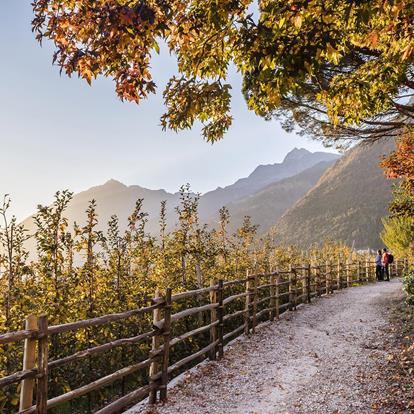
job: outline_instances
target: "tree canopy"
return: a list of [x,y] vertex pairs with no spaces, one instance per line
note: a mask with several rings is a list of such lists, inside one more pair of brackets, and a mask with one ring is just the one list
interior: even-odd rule
[[172,75],[164,91],[166,111],[161,120],[162,126],[176,131],[192,127],[195,121],[203,122],[203,137],[209,141],[221,139],[231,124],[231,87],[227,80],[229,69],[233,64],[243,77],[243,92],[249,109],[266,119],[277,118],[288,131],[298,125],[301,132],[319,138],[323,137],[329,143],[358,138],[374,140],[384,136],[397,135],[402,126],[412,122],[414,115],[414,103],[408,100],[414,93],[413,51],[414,3],[410,0],[282,0],[69,0],[34,0],[33,29],[38,40],[51,39],[55,46],[53,61],[69,76],[76,73],[90,83],[99,75],[113,78],[118,96],[122,99],[139,103],[157,90],[151,74],[151,63],[153,54],[158,52],[163,41],[177,58],[179,75]]
[[399,180],[398,184],[394,187],[394,196],[390,206],[390,217],[383,221],[384,227],[381,237],[388,247],[398,254],[408,257],[412,261],[414,257],[414,246],[413,242],[414,232],[414,130],[408,126],[397,140],[396,145],[396,149],[387,157],[381,162],[387,176]]
[[414,130],[408,127],[405,132],[399,137],[396,143],[396,150],[383,160],[382,165],[387,176],[391,178],[400,180],[394,191],[394,198],[390,206],[390,211],[393,216],[402,216],[414,220]]

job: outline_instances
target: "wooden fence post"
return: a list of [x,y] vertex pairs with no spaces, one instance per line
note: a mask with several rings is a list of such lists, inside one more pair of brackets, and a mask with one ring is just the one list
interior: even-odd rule
[[252,282],[248,270],[247,272],[246,281],[246,285],[245,294],[246,292],[245,301],[244,324],[245,328],[244,331],[246,335],[248,335],[250,331],[250,316],[251,286]]
[[367,283],[370,282],[370,277],[369,266],[369,262],[367,258],[365,260],[365,278]]
[[346,286],[347,288],[352,286],[352,281],[351,274],[352,274],[351,270],[351,266],[352,266],[351,262],[347,259],[345,263],[346,282]]
[[362,277],[362,269],[361,262],[362,261],[358,260],[358,282],[361,283],[363,282]]
[[41,315],[38,320],[39,331],[38,348],[38,374],[39,376],[37,386],[36,398],[36,402],[37,414],[47,414],[48,386],[48,320],[46,315]]
[[337,266],[337,284],[338,290],[342,289],[342,265],[340,259],[338,259]]
[[328,261],[326,261],[325,266],[325,288],[327,296],[330,293],[331,289],[331,282],[330,284],[331,275],[330,262]]
[[[157,355],[154,355],[157,350],[159,349],[160,345],[161,336],[158,331],[152,338],[152,345],[150,357],[152,360],[149,371],[150,381],[150,385],[153,387],[150,393],[149,398],[149,403],[154,405],[157,401],[157,393],[158,389],[157,385],[157,381],[152,379],[158,372],[159,366],[157,359]],[[156,323],[161,320],[161,308],[157,308],[153,310],[153,319],[154,329],[159,329],[155,327]],[[161,297],[159,288],[157,288],[155,294],[154,299],[158,299]]]
[[371,280],[374,282],[376,282],[376,277],[375,266],[375,262],[373,261],[371,261],[371,256],[369,259],[370,272],[371,276]]
[[409,272],[408,271],[408,259],[406,258],[404,258],[403,271],[405,273]]
[[289,309],[291,312],[294,308],[294,285],[293,287],[294,281],[294,276],[293,278],[294,272],[293,268],[290,264],[289,275],[289,286],[288,284],[289,292]]
[[319,297],[322,295],[321,280],[321,266],[317,264],[315,264],[315,270],[314,268],[315,274],[315,279],[317,296]]
[[280,275],[278,272],[276,276],[275,296],[275,315],[277,319],[279,319],[280,313],[280,278],[281,280]]
[[320,296],[321,294],[321,267],[319,263],[320,262],[315,262],[314,265],[314,269],[315,287],[315,292],[317,296]]
[[172,290],[171,288],[167,288],[166,290],[164,310],[164,317],[163,334],[164,340],[163,344],[162,365],[161,376],[160,399],[162,401],[166,401],[167,397],[168,389],[168,376],[169,358],[170,346],[171,328],[171,324]]
[[311,303],[311,267],[309,263],[306,266],[306,287],[307,299],[307,303]]
[[217,314],[219,323],[218,324],[218,353],[219,359],[223,358],[224,352],[224,322],[225,308],[223,304],[224,294],[224,283],[222,278],[218,282],[218,293],[217,291],[218,299],[217,297],[218,303]]
[[252,325],[252,333],[254,334],[256,330],[257,322],[257,294],[258,278],[257,274],[254,275],[253,284],[254,282],[253,291],[253,306]]
[[274,321],[276,314],[276,281],[275,283],[276,278],[275,274],[272,269],[271,271],[270,280],[270,309],[271,307],[270,314],[270,321]]
[[307,302],[307,283],[306,264],[303,262],[302,262],[300,274],[301,275],[300,279],[301,283],[301,295],[300,293],[301,300],[304,304],[306,300]]
[[[210,328],[210,343],[214,343],[217,339],[217,326],[215,325]],[[216,322],[217,320],[217,312],[216,308],[212,308],[210,312],[210,323],[212,324]],[[215,289],[210,291],[210,303],[212,304],[216,304],[217,302],[217,290]],[[215,346],[214,348],[210,350],[209,357],[210,360],[215,360],[216,358],[217,350]],[[210,281],[210,288],[214,288],[216,281],[212,278]]]
[[373,282],[376,282],[376,277],[375,260],[371,260],[371,257],[370,260],[370,266],[372,278]]
[[294,306],[294,310],[298,309],[297,308],[298,302],[298,283],[297,272],[296,268],[293,268],[293,288]]
[[[21,384],[19,411],[23,411],[31,407],[33,402],[34,379],[24,379]],[[30,338],[25,340],[24,347],[23,366],[23,370],[30,370],[35,368],[36,360],[36,340]],[[31,331],[38,331],[38,317],[33,315],[29,315],[26,319],[25,324],[25,329]]]

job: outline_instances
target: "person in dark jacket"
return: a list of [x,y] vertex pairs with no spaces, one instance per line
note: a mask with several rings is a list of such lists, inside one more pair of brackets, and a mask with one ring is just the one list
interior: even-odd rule
[[382,257],[382,261],[383,277],[384,277],[386,281],[390,281],[389,268],[389,256],[388,252],[386,248],[384,248],[383,251]]
[[376,277],[378,281],[383,281],[384,278],[383,277],[382,258],[382,254],[381,250],[377,250],[377,255],[375,259],[376,271]]

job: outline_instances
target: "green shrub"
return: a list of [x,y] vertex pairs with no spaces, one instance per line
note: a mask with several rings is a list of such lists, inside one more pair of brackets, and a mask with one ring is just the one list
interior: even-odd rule
[[414,269],[411,269],[404,277],[404,289],[407,295],[407,303],[412,306],[414,306]]

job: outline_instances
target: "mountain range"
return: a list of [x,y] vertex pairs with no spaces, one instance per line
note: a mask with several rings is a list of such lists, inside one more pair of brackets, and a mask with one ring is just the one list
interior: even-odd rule
[[318,152],[312,153],[303,148],[299,149],[296,148],[287,154],[282,163],[258,166],[248,177],[239,179],[233,184],[223,188],[220,187],[203,195],[200,201],[200,215],[204,218],[208,218],[223,206],[254,195],[254,194],[279,181],[292,177],[321,162],[332,162],[338,159],[339,155],[323,152]]
[[[229,205],[230,210],[235,212],[232,222],[239,224],[243,221],[243,217],[249,213],[260,226],[262,213],[251,201],[255,194],[264,191],[269,187],[269,194],[278,190],[271,187],[279,182],[286,193],[290,178],[294,180],[290,186],[294,187],[297,175],[309,169],[312,176],[316,173],[313,169],[316,165],[321,164],[316,170],[321,174],[323,169],[335,161],[339,156],[335,154],[320,152],[311,153],[305,149],[294,149],[288,153],[282,162],[269,165],[262,165],[256,168],[248,177],[240,179],[233,184],[223,188],[219,187],[215,190],[206,193],[200,197],[199,208],[200,218],[202,222],[214,225],[218,218],[218,210],[225,205]],[[163,200],[167,201],[167,220],[169,228],[173,228],[176,223],[175,209],[179,202],[180,193],[170,193],[162,189],[158,190],[151,190],[135,185],[128,186],[116,180],[112,179],[102,185],[96,186],[74,195],[65,213],[70,222],[84,223],[86,218],[85,211],[90,200],[95,199],[97,203],[97,209],[101,229],[104,229],[111,216],[115,213],[119,218],[120,224],[125,226],[137,199],[143,198],[143,210],[149,214],[147,226],[147,230],[154,234],[158,233],[160,204]],[[282,196],[278,202],[280,206],[265,221],[274,224],[284,211],[288,208],[302,195],[310,189],[315,180],[314,178],[311,184],[302,183],[300,188],[293,190],[286,200]],[[25,225],[32,231],[33,227],[31,218],[25,221]],[[243,209],[246,202],[249,206],[249,211],[244,213]],[[266,226],[261,226],[261,231],[264,232]]]
[[[288,153],[282,162],[268,165],[259,165],[249,176],[240,179],[231,185],[213,190],[201,195],[199,205],[200,221],[215,226],[218,220],[218,210],[224,205],[229,209],[231,216],[230,230],[235,230],[242,222],[246,215],[251,216],[252,222],[259,225],[259,234],[264,234],[273,226],[281,241],[304,245],[327,238],[340,238],[349,242],[355,241],[356,246],[361,247],[372,246],[378,242],[378,230],[381,217],[386,214],[386,207],[391,196],[391,187],[384,177],[378,165],[380,155],[389,151],[392,147],[392,142],[375,144],[367,149],[358,145],[343,156],[325,152],[312,153],[305,149],[295,149]],[[115,214],[119,217],[121,228],[125,226],[138,198],[143,198],[143,210],[149,213],[147,231],[156,235],[159,230],[159,213],[161,200],[167,201],[167,222],[170,229],[176,224],[175,209],[179,202],[180,194],[168,192],[164,190],[151,190],[135,185],[128,186],[112,179],[105,183],[74,195],[65,213],[70,222],[85,223],[85,211],[90,200],[96,199],[100,228],[104,229],[111,216]],[[30,232],[34,230],[33,218],[28,218],[24,223]],[[376,231],[376,236],[366,237]],[[374,185],[379,193],[374,192]]]

